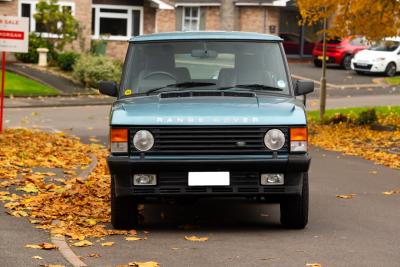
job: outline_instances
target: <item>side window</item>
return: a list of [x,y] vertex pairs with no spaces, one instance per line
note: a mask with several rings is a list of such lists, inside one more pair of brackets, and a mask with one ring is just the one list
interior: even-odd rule
[[365,45],[364,38],[358,37],[353,39],[350,42],[351,45],[356,46],[361,46]]
[[143,11],[141,7],[121,7],[114,5],[92,5],[92,36],[94,39],[105,38],[113,40],[124,40],[128,39],[132,36],[136,36],[140,34],[142,30],[141,19],[143,15]]
[[199,31],[200,29],[200,7],[185,7],[183,8],[182,25],[182,31]]

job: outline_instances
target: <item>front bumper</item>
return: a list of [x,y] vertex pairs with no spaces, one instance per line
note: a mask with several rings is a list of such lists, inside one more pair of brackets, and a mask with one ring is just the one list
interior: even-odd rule
[[351,62],[351,66],[352,70],[364,72],[370,72],[381,73],[385,72],[387,65],[387,63],[383,61],[384,62],[366,63],[362,62],[362,64],[358,63],[358,62],[354,60]]
[[[308,154],[303,154],[265,158],[246,158],[209,160],[201,159],[171,159],[167,160],[133,159],[128,157],[116,156],[109,156],[107,160],[111,175],[115,183],[116,196],[158,197],[167,196],[202,196],[206,197],[223,196],[279,196],[300,194],[302,187],[302,173],[307,172],[310,164],[310,158]],[[200,186],[192,187],[188,186],[188,171],[230,171],[231,181],[230,186]],[[260,184],[260,177],[261,173],[285,173],[285,185],[276,185],[264,186]],[[157,175],[157,185],[153,186],[133,186],[133,175],[140,173],[151,173]]]

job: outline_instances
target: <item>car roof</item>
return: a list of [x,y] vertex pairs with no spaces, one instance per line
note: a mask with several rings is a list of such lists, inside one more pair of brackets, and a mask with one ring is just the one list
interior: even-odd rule
[[233,31],[229,32],[225,31],[198,31],[196,32],[177,32],[159,33],[146,35],[142,35],[131,38],[129,42],[140,42],[163,41],[200,40],[229,40],[246,41],[250,40],[255,41],[272,41],[279,42],[283,40],[278,36],[258,33],[248,32],[237,32]]

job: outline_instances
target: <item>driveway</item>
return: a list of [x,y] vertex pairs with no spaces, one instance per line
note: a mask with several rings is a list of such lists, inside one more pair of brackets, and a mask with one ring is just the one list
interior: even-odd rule
[[[81,256],[96,253],[101,254],[99,258],[83,257],[82,259],[88,266],[113,266],[134,261],[157,261],[163,266],[303,266],[307,263],[319,263],[325,266],[398,266],[400,259],[398,251],[400,244],[400,215],[398,211],[400,204],[400,195],[385,196],[381,192],[400,188],[400,171],[376,165],[369,161],[313,148],[311,154],[313,158],[310,173],[310,222],[305,230],[286,230],[279,226],[279,205],[268,204],[247,200],[205,200],[193,205],[163,204],[145,204],[144,225],[138,229],[139,235],[145,235],[142,231],[147,231],[148,240],[127,242],[120,236],[108,236],[104,240],[116,242],[112,247],[102,247],[93,239],[95,246],[84,248],[72,248],[76,255]],[[36,126],[45,129],[59,129],[82,137],[82,141],[88,141],[89,136],[95,135],[102,143],[106,143],[108,130],[107,123],[108,107],[103,106],[83,107],[6,109],[7,127],[23,126],[28,127]],[[23,248],[23,243],[29,242],[26,237],[32,237],[32,242],[47,241],[43,233],[26,223],[14,223],[4,214],[0,219],[1,226],[7,225],[7,231],[0,231],[0,258],[6,266],[38,266],[30,259],[39,252]],[[203,243],[190,242],[183,239],[185,235],[208,236],[209,240]],[[56,250],[47,256],[56,262],[63,263]],[[336,194],[357,194],[353,199],[337,199]]]

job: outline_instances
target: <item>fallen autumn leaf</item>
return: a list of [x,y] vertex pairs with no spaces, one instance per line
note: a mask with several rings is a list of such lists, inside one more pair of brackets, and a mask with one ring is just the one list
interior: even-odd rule
[[357,195],[355,194],[340,194],[335,196],[337,197],[335,198],[346,199],[352,199]]
[[39,244],[29,244],[25,245],[26,248],[41,249],[46,250],[50,250],[57,249],[57,246],[51,243],[43,243]]
[[149,261],[147,262],[132,262],[128,263],[128,266],[143,267],[158,267],[160,266],[159,263],[153,261]]
[[125,237],[125,240],[128,241],[135,241],[144,240],[147,238],[133,237]]
[[197,242],[204,242],[208,240],[209,239],[208,237],[204,237],[190,236],[185,236],[185,240]]
[[42,247],[40,245],[32,244],[26,244],[25,246],[26,248],[41,249]]
[[87,240],[83,240],[72,244],[73,246],[78,247],[83,247],[92,246],[93,244],[93,243]]
[[50,250],[57,249],[57,246],[51,243],[43,243],[39,245],[43,248],[42,249],[46,250]]

